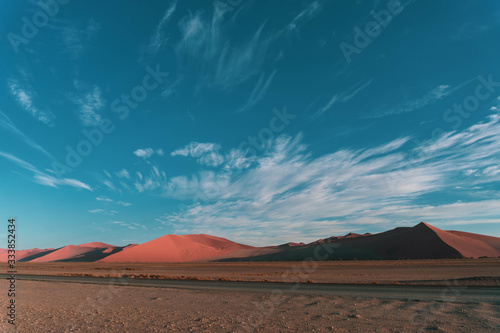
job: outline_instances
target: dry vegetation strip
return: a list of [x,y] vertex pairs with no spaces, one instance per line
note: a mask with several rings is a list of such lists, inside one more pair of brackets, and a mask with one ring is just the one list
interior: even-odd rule
[[291,280],[306,283],[403,284],[434,284],[441,285],[450,280],[466,285],[500,286],[500,259],[496,258],[488,259],[426,260],[370,261],[342,261],[313,263],[309,262],[267,262],[201,263],[69,263],[65,262],[51,263],[20,263],[18,267],[18,274],[36,274],[45,275],[132,278],[183,280],[287,282]]

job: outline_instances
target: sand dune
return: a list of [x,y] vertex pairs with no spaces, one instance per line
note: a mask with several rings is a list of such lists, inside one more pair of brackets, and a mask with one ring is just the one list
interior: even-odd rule
[[500,250],[498,249],[500,238],[453,231],[445,231],[422,222],[413,227],[402,227],[377,234],[349,234],[345,236],[322,239],[307,245],[291,247],[282,247],[271,253],[260,253],[254,252],[254,255],[244,258],[223,258],[224,261],[240,260],[249,261],[280,261],[303,260],[307,258],[323,257],[327,260],[378,259],[438,259],[471,257],[475,258],[484,256],[489,257],[500,257]]
[[441,240],[459,252],[464,257],[474,257],[474,258],[483,256],[490,257],[495,257],[500,256],[500,239],[498,238],[463,232],[444,231],[428,224],[422,223],[435,232]]
[[[460,258],[500,257],[500,238],[458,231],[445,231],[423,222],[413,227],[401,227],[377,234],[360,234],[350,233],[346,235],[323,238],[309,244],[299,243],[286,243],[278,246],[254,247],[233,242],[223,238],[203,234],[197,235],[166,235],[142,244],[133,244],[123,247],[119,247],[100,242],[95,242],[78,245],[70,245],[57,249],[37,249],[16,251],[16,261],[44,262],[57,261],[95,262],[160,262],[221,261],[296,261],[313,258],[325,260],[380,259],[437,259]],[[0,249],[0,261],[7,261],[7,249]]]
[[33,259],[31,262],[42,262],[65,261],[74,261],[91,262],[96,261],[109,255],[116,252],[121,251],[122,248],[102,243],[88,243],[90,244],[74,245],[68,245],[53,251],[45,255]]
[[302,246],[306,244],[304,243],[289,242],[284,244],[279,245],[279,247],[289,247]]
[[90,243],[81,244],[78,246],[82,247],[99,248],[108,248],[117,247],[112,245],[100,242],[92,242]]
[[185,235],[181,236],[175,235],[166,235],[146,243],[129,248],[100,260],[103,262],[182,262],[199,260],[226,255],[241,250],[253,249],[253,247],[232,242],[226,239],[208,235],[200,234],[202,235]]
[[[38,256],[47,254],[55,250],[53,249],[30,249],[28,250],[17,250],[15,255],[17,261],[28,261],[37,257]],[[0,262],[5,262],[7,261],[8,249],[0,249]]]
[[471,238],[479,240],[489,245],[493,248],[499,251],[500,251],[500,239],[499,237],[495,237],[478,234],[465,232],[457,231],[448,231],[449,233],[460,236],[468,238]]
[[321,244],[330,243],[339,240],[347,238],[355,238],[360,237],[373,235],[369,233],[361,234],[353,233],[349,233],[343,236],[331,236],[333,237],[319,239],[309,244]]

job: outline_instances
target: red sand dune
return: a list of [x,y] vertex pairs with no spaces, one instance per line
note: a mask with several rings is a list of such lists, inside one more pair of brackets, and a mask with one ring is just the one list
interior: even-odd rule
[[[49,253],[55,249],[31,249],[27,250],[16,250],[16,255],[15,253],[16,261],[25,261],[24,259],[37,257],[35,256],[40,255],[41,255]],[[8,253],[8,249],[0,249],[0,262],[6,262],[7,260]]]
[[472,233],[457,231],[447,231],[455,235],[462,236],[475,239],[480,240],[486,243],[492,247],[498,250],[500,250],[500,239],[499,237],[495,237],[484,235]]
[[500,256],[500,251],[493,248],[484,242],[472,237],[464,236],[460,237],[448,231],[442,230],[423,222],[411,228],[397,228],[393,230],[363,238],[363,241],[367,241],[372,242],[372,246],[375,246],[374,251],[377,256],[386,259],[409,258],[421,259],[442,258],[449,258],[478,257],[482,256],[495,257]]
[[[302,260],[313,257],[319,253],[325,257],[321,260],[378,259],[427,259],[477,257],[500,257],[500,238],[458,231],[445,231],[422,222],[413,227],[401,227],[377,234],[360,234],[350,233],[344,236],[335,236],[318,240],[309,244],[299,243],[286,243],[279,246],[253,247],[233,242],[226,239],[208,235],[166,235],[143,244],[133,244],[123,247],[119,247],[99,242],[95,242],[78,245],[71,245],[56,249],[37,249],[16,251],[16,261],[45,262],[49,261],[122,262],[178,262],[201,261],[279,261]],[[7,261],[7,249],[0,249],[0,261]],[[324,256],[328,252],[328,256]]]
[[127,248],[120,252],[109,256],[99,261],[102,262],[183,262],[199,260],[227,255],[240,250],[252,249],[253,247],[236,243],[223,238],[202,234],[200,235],[185,235],[181,236],[175,235],[166,235],[143,244],[140,244],[130,248]]
[[464,257],[482,257],[480,256],[495,257],[500,256],[500,238],[464,232],[454,231],[444,231],[427,224],[426,225],[430,228],[435,231],[440,238],[449,245],[456,249]]
[[91,243],[79,245],[68,245],[53,251],[43,256],[31,260],[31,262],[42,262],[65,261],[82,261],[89,262],[96,261],[110,254],[121,250],[122,248],[102,243],[95,242],[97,243]]
[[81,244],[78,246],[83,247],[100,248],[106,248],[115,247],[115,246],[108,244],[100,242],[93,242],[89,243]]
[[368,233],[362,234],[353,233],[349,233],[343,236],[331,236],[333,237],[319,239],[309,244],[321,244],[330,243],[346,238],[354,238],[367,236],[371,236],[373,234]]
[[403,227],[376,234],[352,235],[322,239],[304,246],[292,247],[282,247],[272,252],[262,253],[255,252],[252,256],[244,258],[224,258],[223,261],[282,261],[303,260],[309,257],[313,258],[319,254],[324,260],[377,259],[425,259],[479,257],[500,257],[500,238],[453,231],[445,231],[422,222],[414,227]]
[[287,242],[289,243],[285,243],[278,246],[281,247],[289,247],[302,246],[306,244],[302,242],[299,243],[293,242]]

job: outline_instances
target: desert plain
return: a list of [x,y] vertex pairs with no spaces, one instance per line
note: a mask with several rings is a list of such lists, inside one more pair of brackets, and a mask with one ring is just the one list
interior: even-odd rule
[[59,262],[49,262],[41,263],[21,262],[17,263],[17,274],[32,275],[43,275],[93,277],[113,277],[162,279],[171,280],[205,280],[278,282],[365,284],[446,285],[452,280],[461,285],[500,287],[500,258],[482,258],[480,259],[443,259],[331,261],[316,262],[312,261],[292,262],[223,262],[151,263]]
[[[496,332],[500,330],[500,259],[496,258],[469,259],[305,262],[275,262],[253,263],[246,262],[172,263],[67,263],[17,263],[17,319],[15,328],[3,321],[0,325],[1,332],[428,332]],[[7,280],[1,279],[0,288],[7,290]]]

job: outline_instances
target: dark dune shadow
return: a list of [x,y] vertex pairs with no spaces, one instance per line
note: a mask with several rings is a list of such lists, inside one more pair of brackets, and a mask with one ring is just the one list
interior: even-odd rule
[[86,252],[76,257],[54,261],[55,262],[94,262],[102,259],[112,254],[113,254],[117,253],[121,251],[126,247],[116,247],[118,248],[113,248],[113,250],[109,252],[104,252],[109,248],[97,248],[94,250]]
[[33,260],[51,253],[56,251],[60,249],[61,248],[56,248],[58,249],[53,249],[40,252],[37,253],[23,258],[18,260],[18,262],[27,262]]

